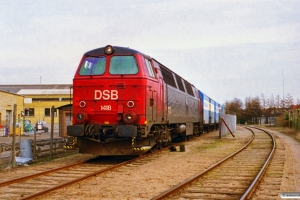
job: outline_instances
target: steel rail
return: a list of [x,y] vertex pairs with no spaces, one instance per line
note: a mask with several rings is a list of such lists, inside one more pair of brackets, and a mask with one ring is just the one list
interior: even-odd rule
[[[73,184],[86,179],[94,176],[100,174],[110,171],[114,169],[119,168],[127,164],[149,157],[167,150],[169,150],[170,147],[166,147],[157,151],[132,159],[128,161],[123,162],[113,166],[100,170],[84,176],[67,182],[53,187],[47,189],[37,193],[21,198],[21,200],[30,199],[37,197],[42,196],[49,192],[54,191]],[[36,177],[34,175],[30,175],[32,176],[26,177],[28,176],[20,178],[20,182],[21,180],[25,180]],[[47,171],[46,173],[50,173],[54,171],[59,171],[54,169],[54,170]],[[184,142],[177,143],[180,144],[188,141],[184,141]],[[43,173],[38,173],[38,176],[41,176],[39,175]],[[3,184],[5,183],[7,182],[3,182]],[[69,165],[68,167],[65,168],[69,168]],[[11,181],[6,181],[9,182]],[[11,184],[14,182],[10,183]]]
[[241,198],[241,200],[248,199],[249,199],[251,195],[256,188],[259,182],[259,181],[263,176],[267,168],[271,161],[271,160],[275,153],[276,143],[274,138],[270,133],[265,130],[253,127],[251,127],[262,131],[266,133],[272,138],[273,146],[273,147],[266,161],[260,171],[257,175],[254,180],[250,186]]
[[106,168],[92,173],[87,175],[70,181],[59,185],[55,186],[43,191],[31,195],[23,198],[20,199],[23,200],[34,198],[45,194],[50,192],[75,183],[86,179],[96,175],[104,173],[112,170],[123,166],[125,165],[147,157],[157,154],[163,151],[165,151],[169,149],[169,147],[166,147],[162,149],[161,150],[144,155],[131,160],[120,163],[111,167]]
[[69,168],[86,163],[89,161],[82,161],[84,162],[80,162],[66,166],[65,166],[58,168],[53,169],[38,173],[22,177],[17,178],[10,180],[2,182],[0,182],[0,187],[6,186],[11,184],[16,183],[27,180],[44,175],[58,171]]
[[207,169],[203,171],[202,171],[188,179],[176,185],[162,193],[150,199],[153,200],[157,200],[166,198],[184,188],[202,176],[210,171],[223,163],[236,155],[242,151],[250,145],[253,140],[254,140],[255,136],[253,131],[249,129],[252,133],[252,136],[250,140],[241,148],[235,152],[218,162]]
[[[121,167],[132,162],[134,162],[162,152],[170,149],[170,145],[157,151],[149,153],[131,160],[120,163],[111,167],[106,168],[92,173],[87,175],[70,181],[50,188],[34,194],[21,198],[22,200],[27,199],[38,197],[50,192],[61,188],[75,183],[83,180],[96,175],[107,172],[114,169]],[[12,184],[17,183],[31,179],[48,174],[62,170],[74,167],[78,165],[84,164],[93,159],[77,163],[62,167],[45,171],[46,172],[42,172],[26,176],[17,178],[12,180],[1,182],[0,183],[0,187],[7,186]],[[189,141],[181,141],[183,142],[176,143],[176,145],[179,145]]]

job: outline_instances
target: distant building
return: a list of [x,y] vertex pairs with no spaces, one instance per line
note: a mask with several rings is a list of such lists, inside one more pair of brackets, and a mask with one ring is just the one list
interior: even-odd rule
[[[13,122],[13,118],[14,106],[16,103],[16,121],[18,118],[18,114],[20,118],[21,111],[25,110],[24,109],[24,97],[20,95],[7,92],[3,91],[0,88],[0,100],[1,98],[0,105],[0,136],[4,136],[9,134],[12,130]],[[16,123],[18,122],[17,120]]]
[[[9,94],[13,94],[19,97],[22,97],[20,108],[17,113],[20,114],[22,110],[25,115],[25,120],[30,120],[32,125],[35,126],[37,122],[43,120],[48,124],[50,131],[51,117],[51,110],[53,105],[55,109],[54,112],[54,130],[60,130],[59,123],[59,110],[56,108],[72,104],[72,84],[44,84],[28,85],[0,85],[0,90],[1,90]],[[10,104],[13,104],[12,100]],[[1,104],[3,104],[1,100]],[[64,113],[68,115],[68,113]]]

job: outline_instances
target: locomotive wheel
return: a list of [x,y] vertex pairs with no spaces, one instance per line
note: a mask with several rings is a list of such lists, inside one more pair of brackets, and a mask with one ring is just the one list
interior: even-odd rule
[[160,149],[169,145],[171,141],[171,137],[170,132],[168,128],[168,126],[164,125],[162,126],[155,126],[154,129],[155,141],[157,145],[157,149]]

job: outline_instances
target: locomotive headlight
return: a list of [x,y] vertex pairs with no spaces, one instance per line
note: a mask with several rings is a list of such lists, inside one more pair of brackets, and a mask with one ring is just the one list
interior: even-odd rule
[[83,112],[79,112],[81,113],[77,113],[76,116],[76,120],[78,123],[82,123],[87,120],[87,114]]
[[108,55],[113,53],[114,52],[114,48],[110,45],[108,45],[106,46],[104,52],[105,50],[105,54],[109,54]]
[[123,116],[123,118],[124,122],[129,124],[134,122],[137,118],[136,114],[133,112],[128,112],[130,113],[125,113]]

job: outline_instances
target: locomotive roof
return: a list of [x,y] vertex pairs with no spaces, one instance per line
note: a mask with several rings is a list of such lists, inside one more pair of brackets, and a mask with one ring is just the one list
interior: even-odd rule
[[[138,53],[142,54],[142,53],[133,49],[127,48],[129,47],[125,47],[113,46],[114,50],[114,54],[134,54]],[[100,47],[102,48],[98,48],[87,52],[83,55],[90,55],[101,54],[105,54],[105,47]]]

